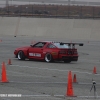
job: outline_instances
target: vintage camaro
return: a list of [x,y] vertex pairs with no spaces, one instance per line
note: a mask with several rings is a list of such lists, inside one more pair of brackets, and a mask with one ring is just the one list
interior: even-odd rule
[[72,61],[78,61],[78,53],[76,47],[75,49],[75,45],[83,46],[83,43],[65,43],[61,42],[45,41],[39,41],[41,42],[37,42],[32,45],[24,47],[22,47],[15,49],[14,53],[15,57],[19,59],[20,60],[25,60],[26,58],[36,60],[43,60],[47,62],[59,61],[63,61],[67,63],[70,63]]

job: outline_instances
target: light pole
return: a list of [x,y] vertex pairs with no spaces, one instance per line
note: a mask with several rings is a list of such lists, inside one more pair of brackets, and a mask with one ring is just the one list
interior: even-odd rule
[[13,0],[11,2],[12,6],[13,4]]
[[74,6],[75,4],[75,0],[74,1]]
[[26,16],[28,12],[28,10],[27,12],[28,7],[26,7]]
[[70,5],[70,0],[68,0],[68,5]]
[[8,0],[6,0],[6,8],[8,5]]

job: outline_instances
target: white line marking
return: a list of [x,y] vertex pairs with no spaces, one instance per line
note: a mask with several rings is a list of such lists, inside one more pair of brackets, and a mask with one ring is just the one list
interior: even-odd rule
[[20,66],[18,65],[9,65],[12,66]]
[[[24,74],[22,72],[22,75],[15,75],[8,74],[6,75],[13,76],[17,76],[30,77],[37,77],[48,78],[53,76],[42,76],[36,75]],[[13,71],[12,73],[14,73]],[[18,74],[18,72],[16,73]],[[11,71],[10,70],[10,72],[11,72]],[[20,72],[20,74],[21,74],[21,73]]]
[[[42,70],[46,70],[55,71],[59,71],[63,72],[70,71],[68,70],[63,70],[55,69],[43,68],[35,67],[25,66],[15,65],[11,65],[9,66],[14,66],[23,67],[30,68],[34,69],[34,68]],[[85,72],[75,71],[71,71],[74,72],[85,74],[92,74],[94,73]],[[100,74],[93,74],[96,75],[100,75]]]
[[13,73],[19,74],[26,75],[25,73],[16,72],[7,70],[8,72]]
[[28,82],[16,81],[11,81],[9,82],[16,83],[25,83],[28,84],[26,83],[32,84],[30,83],[35,84],[66,84],[68,82]]
[[[24,84],[22,83],[29,84],[67,84],[67,82],[28,82],[16,81],[9,81],[12,83],[20,83]],[[78,82],[80,83],[74,83],[72,84],[85,85],[92,85],[92,83],[84,83]],[[99,85],[100,83],[96,83]]]
[[[9,71],[9,70],[6,70],[11,73],[18,74],[18,75],[10,75],[10,74],[6,74],[10,76],[25,76],[25,77],[28,76],[29,77],[31,76],[31,77],[34,77],[35,76],[35,77],[43,77],[43,78],[48,78],[52,76],[40,76],[40,75],[30,75],[30,74],[26,74],[26,73],[20,73],[20,72]],[[19,75],[20,74],[20,75]]]
[[83,98],[100,98],[100,96],[78,96],[76,97]]
[[[22,95],[22,97],[67,97],[66,95]],[[100,98],[100,96],[74,96],[76,97],[72,96],[74,97],[70,96],[72,97],[69,96],[68,97],[73,98]]]
[[29,96],[34,97],[51,97],[51,95],[22,95],[22,97],[31,97]]
[[[41,98],[45,98],[56,97],[60,97],[62,96],[60,95],[57,96],[53,95],[54,96],[50,95],[22,95],[22,97],[28,97]],[[54,100],[57,99],[57,100],[62,98],[53,98]],[[65,96],[63,95],[62,95],[63,98]]]

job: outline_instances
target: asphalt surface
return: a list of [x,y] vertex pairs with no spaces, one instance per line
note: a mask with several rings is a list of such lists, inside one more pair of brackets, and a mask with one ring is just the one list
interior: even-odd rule
[[[2,62],[4,61],[6,65],[7,76],[9,83],[0,83],[0,100],[47,100],[87,100],[87,99],[88,95],[90,97],[88,99],[93,100],[95,100],[94,96],[94,87],[90,93],[90,90],[93,84],[92,83],[92,78],[95,82],[96,80],[96,90],[98,97],[96,99],[100,100],[100,53],[100,41],[80,41],[76,40],[72,42],[83,42],[85,46],[81,47],[77,46],[79,54],[79,58],[78,62],[72,62],[69,64],[61,62],[48,63],[43,61],[29,61],[28,59],[24,61],[20,61],[15,58],[13,53],[15,49],[15,48],[25,46],[30,45],[32,41],[37,40],[37,41],[44,40],[50,40],[63,41],[70,42],[70,40],[62,39],[61,40],[57,39],[52,39],[40,37],[33,37],[21,36],[17,37],[9,36],[4,36],[0,37],[0,61],[1,65],[0,72],[2,71]],[[68,72],[71,71],[72,71],[72,75],[76,74],[77,80],[78,83],[73,83],[74,96],[78,96],[76,97],[67,97],[65,96],[67,88],[67,84]],[[10,94],[18,94],[22,96],[20,97],[9,97]],[[97,70],[97,74],[93,74],[93,70],[94,66],[95,66]],[[8,65],[8,59],[12,59],[11,60],[12,65]],[[3,98],[2,95],[3,94],[5,95]],[[6,96],[7,94],[7,97],[4,97]]]

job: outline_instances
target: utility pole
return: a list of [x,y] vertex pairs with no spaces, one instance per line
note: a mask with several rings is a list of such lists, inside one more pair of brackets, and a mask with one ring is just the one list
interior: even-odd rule
[[8,0],[6,0],[6,8],[9,4],[8,3]]
[[13,4],[13,0],[11,2],[12,6]]
[[70,0],[68,0],[68,4],[70,7]]

